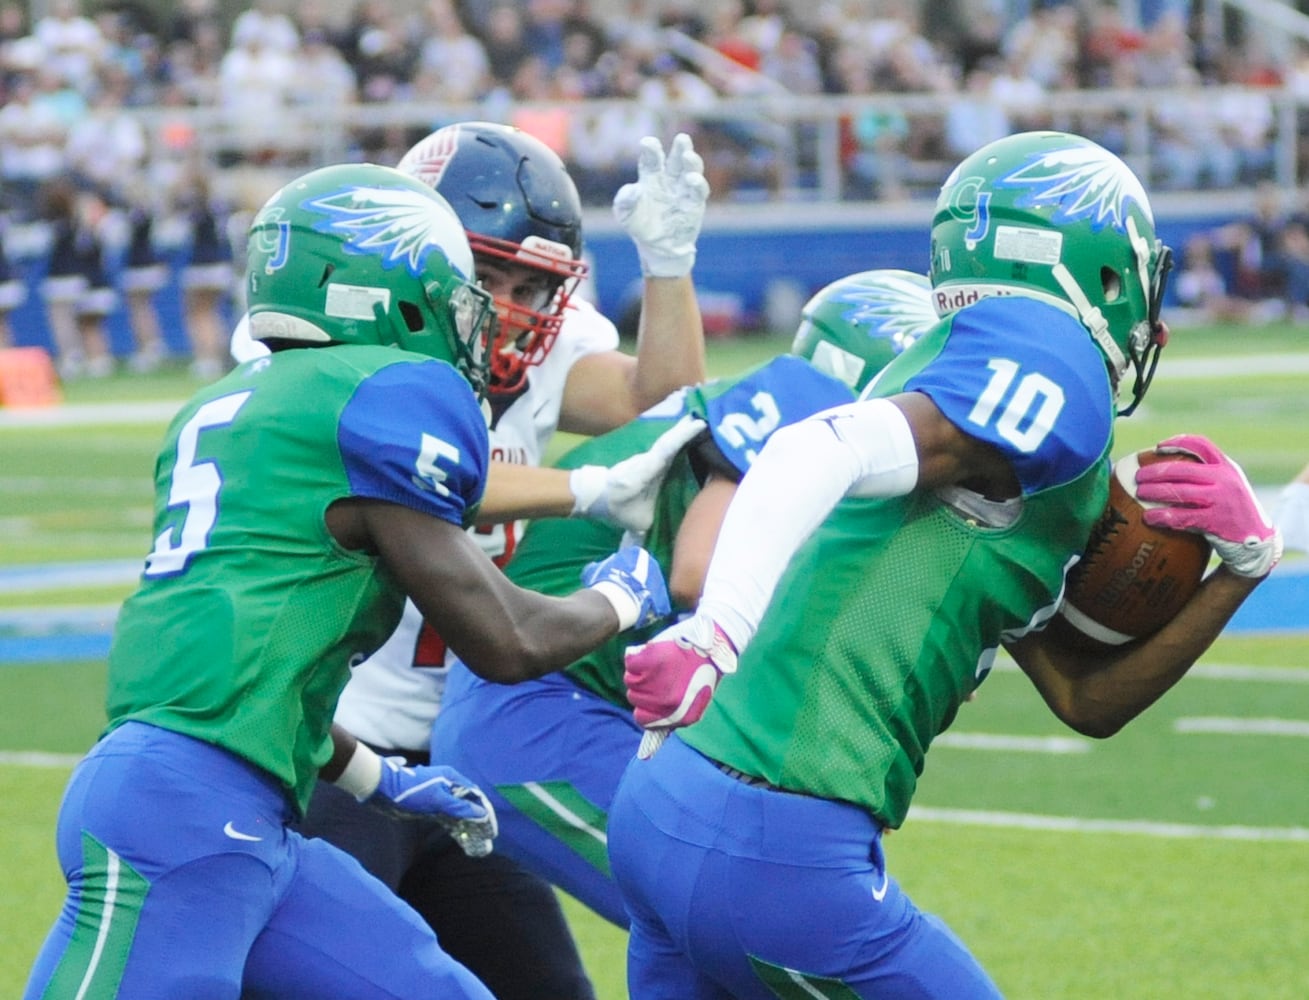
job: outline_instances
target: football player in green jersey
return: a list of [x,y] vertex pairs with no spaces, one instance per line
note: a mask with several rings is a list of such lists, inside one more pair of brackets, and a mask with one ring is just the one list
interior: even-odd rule
[[1000,991],[962,943],[937,919],[919,910],[887,872],[880,837],[904,822],[929,745],[988,674],[1000,646],[1011,653],[1059,719],[1085,735],[1108,737],[1183,677],[1280,556],[1281,544],[1238,467],[1208,441],[1188,434],[1160,444],[1161,453],[1189,452],[1200,462],[1164,460],[1144,468],[1136,481],[1141,498],[1158,503],[1146,520],[1205,534],[1221,563],[1174,620],[1153,636],[1097,658],[1048,634],[1065,582],[1106,502],[1114,419],[1140,402],[1168,332],[1158,316],[1170,251],[1157,239],[1145,189],[1118,156],[1079,136],[1043,131],[1009,136],[980,149],[951,172],[938,198],[931,234],[932,295],[941,320],[891,363],[861,400],[783,428],[763,448],[728,509],[696,614],[627,654],[626,684],[638,723],[674,733],[654,755],[628,765],[609,811],[608,856],[631,919],[628,972],[632,1000],[772,1000],[783,997],[994,999]]
[[[578,445],[558,462],[563,469],[640,454],[667,427],[693,414],[705,429],[674,462],[656,496],[655,518],[644,544],[663,567],[676,608],[694,608],[718,526],[730,496],[771,433],[806,416],[848,401],[920,333],[935,323],[926,276],[886,269],[847,276],[824,287],[806,304],[792,350],[746,372],[683,390],[624,426]],[[628,640],[648,638],[651,631],[617,637],[578,660],[563,672],[513,686],[486,682],[458,663],[451,669],[446,694],[432,730],[431,759],[454,765],[484,788],[495,806],[501,827],[496,850],[542,875],[616,925],[626,926],[627,918],[604,853],[605,818],[617,781],[642,739],[623,689],[623,653]],[[581,567],[620,544],[620,528],[592,521],[554,518],[533,521],[505,569],[512,581],[545,593],[567,594]]]
[[444,199],[418,180],[391,168],[363,164],[313,170],[282,188],[260,209],[249,234],[247,288],[252,331],[272,352],[198,392],[173,418],[157,461],[154,540],[137,590],[122,607],[109,658],[106,733],[73,772],[58,820],[56,848],[69,886],[67,900],[32,970],[25,996],[216,998],[259,997],[492,997],[489,990],[443,951],[420,917],[340,849],[291,830],[319,774],[379,808],[435,815],[469,854],[490,850],[495,814],[481,793],[455,770],[380,757],[331,721],[350,669],[392,633],[407,595],[475,670],[507,683],[558,669],[618,633],[668,611],[661,572],[642,548],[626,548],[585,568],[578,593],[552,598],[516,588],[463,530],[480,503],[489,459],[481,397],[495,312],[489,295],[472,282],[473,258],[463,227]]

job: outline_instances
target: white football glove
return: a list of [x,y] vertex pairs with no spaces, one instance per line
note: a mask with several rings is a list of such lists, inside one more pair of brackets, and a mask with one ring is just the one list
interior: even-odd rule
[[693,149],[690,137],[683,132],[675,136],[666,159],[660,141],[654,136],[643,137],[638,162],[638,180],[620,187],[613,201],[614,215],[636,245],[643,275],[655,277],[682,277],[689,274],[695,262],[697,240],[704,216],[710,188],[703,174],[703,160]]
[[679,452],[708,426],[702,419],[685,416],[661,435],[647,451],[636,454],[610,467],[589,465],[571,470],[569,483],[574,499],[573,515],[607,521],[637,536],[643,535],[652,523],[656,496],[670,465]]

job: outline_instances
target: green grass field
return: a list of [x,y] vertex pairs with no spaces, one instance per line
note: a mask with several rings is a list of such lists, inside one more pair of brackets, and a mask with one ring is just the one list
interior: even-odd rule
[[[1309,633],[1226,634],[1184,683],[1110,741],[1086,741],[1060,726],[1022,676],[1003,662],[934,750],[909,822],[887,840],[891,869],[920,905],[943,916],[982,959],[1008,996],[1017,1000],[1231,998],[1303,1000],[1309,990]],[[153,457],[164,420],[159,415],[129,423],[27,424],[0,411],[0,573],[27,565],[139,559],[148,538]],[[86,750],[102,725],[103,663],[93,660],[0,664],[0,822],[6,849],[0,859],[0,996],[15,996],[63,893],[51,831],[70,757]],[[1118,427],[1118,454],[1184,430],[1209,434],[1241,461],[1255,484],[1271,493],[1309,460],[1309,329],[1265,327],[1246,330],[1178,330],[1144,407]],[[624,934],[565,901],[602,1000],[623,998]],[[12,623],[51,605],[116,605],[127,585],[80,583],[0,589],[0,612]],[[71,403],[180,401],[194,386],[182,372],[72,384],[66,394]],[[783,339],[752,338],[711,344],[713,371],[733,372],[787,345]],[[1304,560],[1288,559],[1284,569],[1303,570]]]

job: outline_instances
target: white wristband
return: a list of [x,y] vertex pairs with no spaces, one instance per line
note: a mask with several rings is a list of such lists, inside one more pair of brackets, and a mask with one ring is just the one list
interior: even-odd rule
[[609,471],[607,467],[595,465],[587,465],[573,469],[569,476],[569,486],[574,498],[572,516],[592,516],[592,508],[599,503],[601,508]]
[[373,795],[379,785],[381,776],[381,759],[373,750],[361,743],[357,743],[354,752],[342,772],[332,783],[351,794],[359,801],[363,802]]
[[610,603],[619,619],[619,630],[624,631],[632,627],[638,619],[640,612],[640,606],[631,593],[620,585],[607,580],[602,580],[588,587],[605,597]]

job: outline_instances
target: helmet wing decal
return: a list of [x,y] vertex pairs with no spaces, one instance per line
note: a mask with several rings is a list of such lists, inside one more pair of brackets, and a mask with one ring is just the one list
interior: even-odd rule
[[840,292],[835,301],[846,307],[845,317],[852,324],[877,331],[879,336],[889,339],[901,349],[912,343],[928,324],[935,321],[936,317],[925,298],[924,286],[893,277],[883,277],[879,288],[864,287],[854,284]]
[[996,181],[996,187],[1018,189],[1025,192],[1021,202],[1025,208],[1053,208],[1053,222],[1060,223],[1087,221],[1096,232],[1108,226],[1125,233],[1129,205],[1133,203],[1152,221],[1148,198],[1139,180],[1119,160],[1098,147],[1087,145],[1070,147],[1034,154],[1029,161]]
[[303,207],[320,213],[327,218],[315,225],[316,231],[333,233],[341,238],[343,249],[348,253],[378,257],[384,270],[403,265],[414,278],[422,274],[426,258],[436,248],[453,257],[453,248],[459,248],[459,241],[451,236],[461,233],[452,213],[448,218],[433,210],[432,200],[421,192],[389,187],[352,187],[305,201]]

